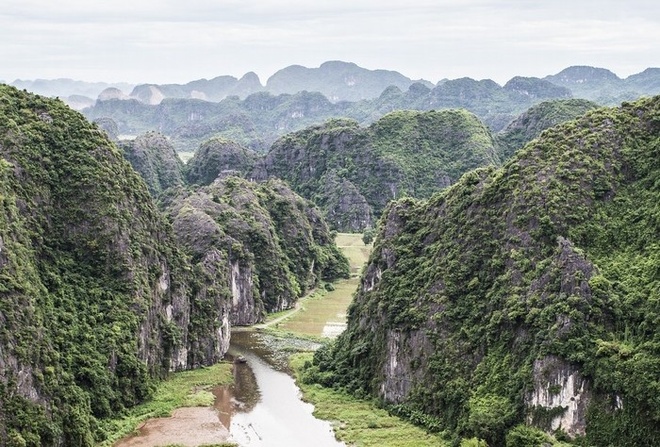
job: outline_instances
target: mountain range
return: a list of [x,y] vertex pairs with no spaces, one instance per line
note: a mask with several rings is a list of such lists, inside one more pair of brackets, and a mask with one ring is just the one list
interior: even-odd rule
[[[274,95],[293,94],[304,91],[319,92],[332,102],[369,100],[379,97],[386,88],[393,86],[405,92],[415,82],[432,89],[448,81],[443,79],[435,83],[425,80],[413,80],[395,71],[378,69],[370,70],[349,62],[328,61],[315,68],[292,65],[277,71],[263,85],[255,72],[248,72],[240,78],[224,75],[209,79],[194,80],[184,84],[161,84],[147,83],[135,85],[127,83],[85,82],[68,79],[44,80],[15,80],[9,84],[44,96],[57,96],[76,106],[89,106],[97,99],[121,99],[134,98],[147,104],[159,104],[163,99],[170,98],[200,99],[217,102],[229,96],[237,96],[242,99],[254,93],[266,91]],[[549,82],[545,89],[556,89],[550,96],[559,98],[561,87],[565,88],[574,96],[606,104],[612,104],[644,95],[660,93],[660,68],[650,68],[622,79],[608,69],[585,66],[571,66],[558,73],[545,76],[542,80]],[[516,76],[507,82],[504,87],[532,96],[539,96],[539,88],[529,84],[525,79],[539,79]],[[549,98],[548,91],[540,93]]]

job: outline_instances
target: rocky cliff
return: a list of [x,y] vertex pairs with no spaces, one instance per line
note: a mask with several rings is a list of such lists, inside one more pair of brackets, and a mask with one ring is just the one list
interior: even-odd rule
[[305,378],[383,399],[397,413],[456,438],[478,437],[498,446],[529,435],[539,446],[550,433],[561,439],[579,438],[587,445],[655,445],[660,443],[660,406],[656,398],[660,360],[660,338],[656,329],[659,316],[660,252],[656,241],[660,230],[660,97],[624,104],[618,109],[599,109],[575,120],[545,131],[500,168],[479,169],[465,174],[457,184],[425,201],[401,200],[389,205],[380,224],[374,250],[349,313],[348,328],[334,345],[319,351]]
[[288,181],[295,191],[320,205],[331,226],[341,231],[360,231],[372,224],[374,216],[378,216],[390,200],[408,196],[424,198],[453,183],[465,172],[480,166],[495,165],[499,163],[491,133],[475,116],[465,111],[445,110],[428,112],[398,111],[387,115],[368,127],[361,127],[353,120],[331,120],[320,126],[312,126],[279,139],[257,166],[253,177],[277,177]]
[[184,166],[171,143],[164,135],[154,132],[148,132],[133,140],[120,142],[119,146],[125,157],[145,181],[152,196],[156,197],[168,188],[181,186],[185,183],[183,173]]
[[[152,381],[172,371],[215,362],[225,353],[228,334],[222,299],[209,287],[200,286],[174,241],[169,225],[156,209],[144,183],[102,131],[57,100],[49,100],[0,85],[0,354],[0,444],[9,446],[40,445],[90,446],[104,435],[96,421],[117,414],[149,396]],[[210,308],[204,307],[208,301],[221,305]],[[211,321],[197,319],[200,312]]]
[[311,203],[296,195],[283,182],[275,181],[259,184],[234,176],[216,179],[211,185],[194,190],[181,190],[172,198],[167,210],[178,238],[198,267],[213,264],[213,272],[209,276],[214,288],[227,296],[230,303],[230,322],[235,325],[248,325],[261,321],[267,312],[275,312],[293,307],[300,297],[321,282],[349,276],[348,262],[336,246],[324,220]]

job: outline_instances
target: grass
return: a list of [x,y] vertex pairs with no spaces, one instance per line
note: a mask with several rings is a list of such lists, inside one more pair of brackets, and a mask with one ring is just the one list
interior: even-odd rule
[[134,432],[140,424],[148,419],[160,417],[167,417],[171,415],[172,411],[178,408],[196,406],[211,406],[214,402],[214,396],[210,390],[215,386],[231,384],[233,380],[231,363],[223,362],[212,366],[173,374],[172,377],[159,383],[151,400],[143,403],[131,409],[121,418],[100,421],[101,427],[106,433],[106,439],[100,446],[109,446],[120,439]]
[[[352,296],[359,284],[359,274],[368,259],[372,246],[364,244],[361,234],[339,233],[335,240],[336,244],[348,258],[351,268],[352,278],[345,280],[340,280],[333,283],[335,290],[327,291],[320,287],[314,292],[299,301],[300,311],[292,313],[287,317],[279,320],[277,324],[270,326],[286,331],[318,337],[326,336],[332,338],[336,336],[341,329],[341,322],[345,321],[345,312],[352,300]],[[273,317],[268,317],[267,322],[282,317],[279,313]]]
[[[379,407],[373,402],[356,398],[346,393],[323,387],[317,384],[305,384],[298,380],[297,384],[302,391],[304,400],[315,405],[314,416],[320,419],[331,421],[337,438],[347,444],[362,447],[429,447],[448,446],[449,444],[438,435],[428,433],[421,428],[390,414],[385,410]],[[291,356],[291,366],[298,378],[305,362],[311,361],[313,353],[302,353]]]
[[365,245],[362,239],[362,234],[348,233],[338,233],[335,240],[336,245],[340,248],[349,261],[352,275],[359,275],[363,267],[367,262],[372,249],[372,244]]

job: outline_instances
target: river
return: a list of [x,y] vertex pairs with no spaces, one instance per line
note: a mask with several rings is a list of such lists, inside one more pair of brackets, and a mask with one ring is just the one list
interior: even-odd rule
[[[151,447],[167,445],[197,446],[207,444],[218,444],[226,441],[236,443],[242,447],[308,447],[337,447],[346,445],[336,440],[330,423],[317,419],[312,415],[313,406],[300,400],[301,394],[288,369],[288,356],[291,350],[309,350],[311,342],[295,339],[285,341],[286,346],[281,345],[281,339],[256,330],[239,330],[232,331],[230,348],[227,356],[229,360],[243,358],[244,363],[235,361],[233,365],[234,385],[214,388],[215,401],[214,408],[182,408],[174,411],[173,417],[148,420],[140,429],[138,434],[119,441],[114,447]],[[357,274],[366,260],[369,248],[363,245],[359,235],[343,235],[338,236],[338,244],[350,256],[353,278],[335,283],[336,289],[320,298],[307,299],[295,316],[273,326],[303,334],[333,337],[342,332],[345,327],[347,309],[358,283]],[[291,346],[297,342],[301,346]]]
[[231,440],[244,447],[271,446],[304,447],[312,445],[316,447],[332,447],[345,445],[335,440],[331,424],[313,417],[313,405],[303,402],[300,398],[300,391],[288,371],[287,362],[269,342],[267,338],[256,332],[237,332],[232,335],[232,342],[229,355],[235,357],[241,356],[247,362],[234,364],[234,385],[216,390],[216,409],[220,412],[222,422],[229,428]]

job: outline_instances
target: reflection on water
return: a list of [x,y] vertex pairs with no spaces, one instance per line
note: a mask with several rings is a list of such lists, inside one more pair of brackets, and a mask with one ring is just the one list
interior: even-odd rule
[[235,357],[241,356],[247,359],[246,363],[235,363],[234,369],[235,385],[228,387],[219,387],[215,393],[218,398],[216,404],[220,419],[230,430],[231,440],[245,447],[251,446],[324,447],[345,446],[336,440],[330,423],[312,417],[313,406],[300,400],[300,392],[291,376],[286,373],[286,362],[283,356],[276,355],[276,350],[270,349],[267,340],[255,332],[237,332],[232,334],[231,347],[228,355]]
[[[237,412],[248,412],[252,410],[259,401],[261,397],[255,376],[250,367],[245,363],[234,363],[233,368],[234,384],[230,386],[222,386],[216,387],[213,391],[215,398],[214,406],[218,413],[218,418],[225,427],[230,427],[232,415]],[[233,360],[234,356],[228,355],[228,360]]]

